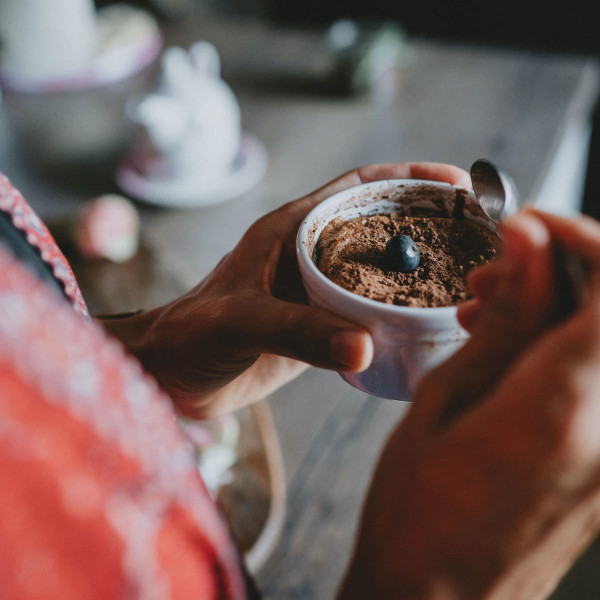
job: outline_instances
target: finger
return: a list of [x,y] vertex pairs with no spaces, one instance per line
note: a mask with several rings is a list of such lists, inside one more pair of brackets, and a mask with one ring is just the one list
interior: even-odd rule
[[441,425],[445,423],[474,403],[492,388],[510,365],[527,346],[548,324],[553,307],[551,258],[552,252],[550,235],[544,225],[533,216],[521,215],[506,222],[503,233],[504,250],[496,293],[485,305],[472,330],[470,340],[455,355],[425,378],[415,397],[415,405],[421,395],[438,398],[437,405],[432,410]]
[[[594,301],[590,302],[571,318],[546,334],[529,347],[522,359],[514,366],[491,396],[483,413],[489,415],[490,419],[498,419],[500,414],[504,414],[504,420],[512,431],[519,431],[530,448],[538,447],[549,456],[559,457],[561,461],[555,461],[559,468],[569,472],[568,466],[577,466],[588,469],[591,461],[596,474],[600,455],[600,369],[600,298],[597,293]],[[570,484],[577,483],[571,472]]]
[[470,186],[470,178],[466,171],[458,167],[447,164],[428,162],[381,164],[363,166],[348,172],[300,199],[286,204],[272,213],[280,217],[281,213],[285,213],[288,226],[296,229],[300,222],[312,208],[329,197],[340,191],[365,183],[388,179],[422,179],[440,181],[463,187]]
[[[561,247],[574,255],[583,256],[587,264],[564,264],[564,258],[559,253],[555,254],[555,274],[557,278],[555,284],[560,296],[559,301],[565,305],[566,311],[573,301],[567,297],[571,294],[580,292],[584,282],[569,280],[574,278],[582,279],[589,275],[590,265],[597,265],[595,269],[600,272],[600,224],[596,221],[587,217],[582,217],[578,219],[570,219],[554,215],[533,209],[526,209],[524,213],[529,213],[544,222],[549,229],[553,237],[559,242]],[[491,296],[498,280],[498,274],[501,269],[501,261],[493,261],[473,271],[469,279],[469,287],[472,294],[482,302],[473,303],[458,307],[458,319],[462,326],[469,331],[473,328],[487,301]],[[577,289],[573,290],[566,289],[570,285],[575,285]],[[567,271],[570,267],[577,269],[575,273]],[[598,277],[592,278],[592,282],[600,280],[600,273]]]
[[561,283],[565,288],[572,287],[571,294],[575,296],[575,303],[582,301],[586,293],[586,287],[590,288],[588,292],[592,294],[600,290],[600,223],[592,218],[584,216],[574,219],[570,219],[531,209],[530,213],[543,221],[559,244],[562,267],[562,279]]
[[407,162],[409,163],[381,164],[363,166],[348,172],[301,199],[297,206],[300,213],[308,210],[335,193],[359,184],[388,179],[421,179],[446,182],[460,187],[471,188],[471,182],[470,177],[466,171],[456,166],[442,163],[426,162]]
[[501,259],[498,259],[476,268],[470,273],[468,281],[468,286],[471,293],[480,300],[485,302],[491,299],[497,288],[497,285],[500,280],[502,269]]
[[[197,416],[192,412],[189,416],[193,418],[211,418],[230,413],[261,400],[291,381],[308,368],[308,364],[279,356],[262,354],[247,370],[221,388],[211,394],[211,403],[203,409],[202,415]],[[194,398],[193,406],[197,406],[197,402]]]
[[528,213],[541,220],[563,247],[567,250],[582,256],[587,259],[595,270],[600,270],[600,223],[591,217],[582,216],[575,219],[563,217],[534,209],[527,209]]
[[452,165],[428,162],[413,163],[381,164],[364,166],[348,172],[322,187],[302,198],[288,203],[266,215],[251,226],[242,239],[241,244],[244,249],[238,258],[250,267],[254,265],[254,270],[268,262],[272,263],[279,254],[286,243],[293,244],[297,230],[302,220],[313,207],[339,191],[364,183],[386,179],[401,178],[436,180],[462,186],[470,185],[470,178],[464,170]]
[[536,329],[536,323],[549,324],[556,305],[554,289],[553,241],[545,225],[533,215],[526,213],[521,214],[505,221],[501,230],[503,245],[502,255],[499,259],[483,267],[480,274],[474,273],[474,284],[485,309],[486,322],[482,323],[482,337],[490,337],[502,333],[506,324],[514,330],[511,334],[520,331],[529,332]]
[[470,293],[475,297],[458,306],[457,311],[457,318],[462,327],[468,331],[471,332],[475,326],[479,317],[483,314],[497,289],[498,284],[501,280],[503,266],[501,258],[481,266],[472,271],[469,277],[468,284]]
[[441,181],[449,183],[453,185],[467,189],[471,189],[472,185],[470,174],[463,169],[449,164],[429,162],[407,163],[410,171],[409,178],[418,179]]
[[474,328],[485,309],[485,304],[478,298],[474,298],[465,302],[458,307],[457,314],[457,318],[459,323],[467,332],[471,332]]
[[373,344],[370,334],[362,328],[323,309],[311,306],[293,304],[271,298],[256,297],[253,302],[257,318],[240,320],[236,325],[246,342],[247,350],[250,354],[269,353],[295,359],[321,368],[356,372],[364,370],[370,365],[373,355]]

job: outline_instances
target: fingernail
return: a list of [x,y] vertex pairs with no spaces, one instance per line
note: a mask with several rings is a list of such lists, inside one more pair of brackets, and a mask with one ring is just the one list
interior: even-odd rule
[[366,369],[369,365],[372,359],[373,353],[373,347],[371,337],[367,332],[362,332],[354,330],[343,330],[335,333],[330,340],[330,357],[345,370],[358,371]]

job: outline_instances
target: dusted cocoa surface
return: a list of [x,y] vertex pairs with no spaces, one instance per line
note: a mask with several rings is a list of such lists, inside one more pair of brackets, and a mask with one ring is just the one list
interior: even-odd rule
[[[493,259],[499,248],[499,237],[486,228],[470,220],[441,217],[408,217],[392,215],[376,215],[348,220],[338,218],[329,223],[320,235],[316,248],[316,265],[330,280],[348,290],[368,298],[390,304],[419,307],[435,307],[457,305],[469,297],[466,282],[467,276],[474,266]],[[394,271],[385,265],[384,256],[387,241],[395,234],[403,234],[412,238],[417,244],[421,257],[420,263],[415,271],[408,273]]]

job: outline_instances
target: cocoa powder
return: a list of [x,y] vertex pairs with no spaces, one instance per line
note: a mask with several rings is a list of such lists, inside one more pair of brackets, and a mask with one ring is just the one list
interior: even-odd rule
[[[408,217],[391,214],[362,217],[346,220],[339,218],[333,220],[325,227],[318,240],[315,253],[315,264],[330,280],[348,290],[365,297],[389,304],[418,307],[439,307],[459,304],[468,298],[467,276],[474,267],[494,258],[499,250],[499,237],[484,226],[465,218],[437,217]],[[421,257],[419,265],[414,272],[404,273],[390,269],[384,259],[386,243],[395,234],[404,234],[413,239],[418,246]]]

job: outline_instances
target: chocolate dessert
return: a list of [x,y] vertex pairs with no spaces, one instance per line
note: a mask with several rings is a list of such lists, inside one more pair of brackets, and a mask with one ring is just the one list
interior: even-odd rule
[[331,281],[356,294],[388,304],[417,307],[436,307],[457,305],[469,297],[466,281],[468,273],[476,266],[494,258],[499,249],[499,237],[486,227],[466,218],[438,217],[410,217],[393,215],[376,215],[345,220],[339,217],[330,222],[322,232],[316,245],[315,260],[317,266]]

